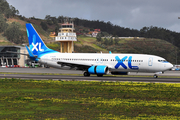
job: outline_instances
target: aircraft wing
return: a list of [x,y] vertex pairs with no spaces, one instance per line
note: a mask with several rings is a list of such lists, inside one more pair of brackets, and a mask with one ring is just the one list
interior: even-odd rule
[[59,64],[63,67],[64,66],[68,66],[72,68],[70,69],[76,68],[74,69],[81,70],[85,70],[94,65],[92,64],[83,64],[85,63],[81,64],[83,63],[79,64],[81,63],[76,63],[64,61],[58,61],[57,64]]

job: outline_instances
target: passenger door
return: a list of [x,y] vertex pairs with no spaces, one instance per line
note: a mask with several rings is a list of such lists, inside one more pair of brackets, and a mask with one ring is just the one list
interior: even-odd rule
[[153,58],[151,58],[153,57],[149,58],[148,62],[148,66],[152,66],[153,64]]

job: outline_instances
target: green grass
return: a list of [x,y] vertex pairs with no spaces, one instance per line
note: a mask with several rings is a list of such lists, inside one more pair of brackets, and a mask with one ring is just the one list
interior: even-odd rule
[[107,52],[107,50],[98,46],[99,45],[93,44],[92,45],[95,49],[100,50],[96,52],[104,51],[102,52]]
[[[102,48],[95,44],[97,44],[96,38],[92,37],[82,36],[83,35],[79,36],[78,37],[78,42],[75,42],[75,44],[79,44],[92,47],[94,50],[94,52],[98,52],[103,51],[104,52],[108,52],[106,49]],[[78,53],[80,51],[79,49]],[[91,52],[91,50],[88,51]]]
[[180,84],[173,84],[151,83],[122,82],[99,82],[91,81],[93,82],[81,81],[61,81],[43,80],[45,81],[37,80],[28,80],[6,79],[0,79],[0,119],[180,119],[180,102],[179,104],[180,96]]
[[78,39],[82,39],[83,41],[90,42],[96,42],[96,38],[92,37],[89,37],[81,35],[82,36],[78,36]]

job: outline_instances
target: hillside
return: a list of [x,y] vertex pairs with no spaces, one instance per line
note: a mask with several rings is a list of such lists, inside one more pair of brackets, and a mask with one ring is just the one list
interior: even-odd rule
[[163,57],[169,61],[170,62],[175,64],[176,62],[176,48],[178,53],[179,49],[170,43],[163,40],[158,39],[142,38],[127,38],[119,39],[119,40],[117,44],[107,45],[104,44],[104,40],[101,42],[97,42],[96,38],[87,37],[83,36],[78,36],[78,42],[75,42],[75,52],[100,52],[107,53],[110,51],[113,53],[131,53],[144,54],[148,54],[157,55]]
[[[151,54],[161,56],[165,58],[169,61],[173,63],[176,63],[176,48],[179,53],[179,49],[170,43],[166,41],[158,39],[146,38],[140,38],[136,37],[132,38],[124,38],[118,39],[118,41],[116,44],[114,39],[112,44],[108,43],[105,42],[110,41],[110,38],[107,38],[107,40],[103,39],[102,40],[101,42],[97,42],[96,38],[91,37],[87,37],[82,35],[77,37],[78,41],[76,42],[75,43],[75,52],[87,52],[85,53],[92,52],[99,52],[108,53],[108,51],[112,51],[114,53],[130,53],[147,54]],[[31,19],[24,18],[17,16],[15,16],[15,17],[7,19],[7,23],[10,24],[14,22],[19,23],[20,25],[20,29],[23,35],[24,40],[24,44],[28,44],[26,31],[25,24],[28,23],[32,23],[35,28],[41,37],[47,45],[49,47],[55,50],[59,50],[60,46],[59,43],[54,42],[53,38],[49,37],[50,32],[55,31],[57,25],[54,24],[52,25],[47,25],[48,29],[45,31],[40,24],[45,20],[31,18]],[[20,44],[15,44],[11,42],[8,41],[6,37],[3,36],[3,32],[0,35],[0,45],[22,45]],[[75,25],[75,29],[83,27]],[[59,22],[58,26],[60,26]],[[84,29],[88,29],[87,27]],[[180,62],[179,59],[178,62]]]

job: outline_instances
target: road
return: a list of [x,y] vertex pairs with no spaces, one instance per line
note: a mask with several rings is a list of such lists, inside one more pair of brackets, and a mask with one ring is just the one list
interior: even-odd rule
[[[63,70],[51,68],[0,68],[0,72],[11,73],[13,73],[11,74],[0,74],[0,78],[11,78],[30,79],[35,79],[42,80],[46,79],[61,80],[89,80],[108,81],[125,81],[144,82],[157,82],[176,83],[180,83],[180,78],[172,78],[173,76],[176,77],[180,77],[180,71],[168,71],[163,74],[159,75],[160,76],[168,76],[170,77],[164,78],[156,78],[158,79],[153,78],[153,76],[154,73],[138,73],[132,72],[128,75],[131,75],[131,77],[113,76],[96,77],[96,76],[85,77],[80,75],[42,75],[38,75],[22,74],[12,74],[14,73],[52,73],[71,74],[83,74],[83,72],[82,71],[68,70]],[[152,77],[145,77],[147,76],[152,76]],[[142,77],[137,77],[137,75],[140,76]],[[135,77],[132,77],[133,76]]]

